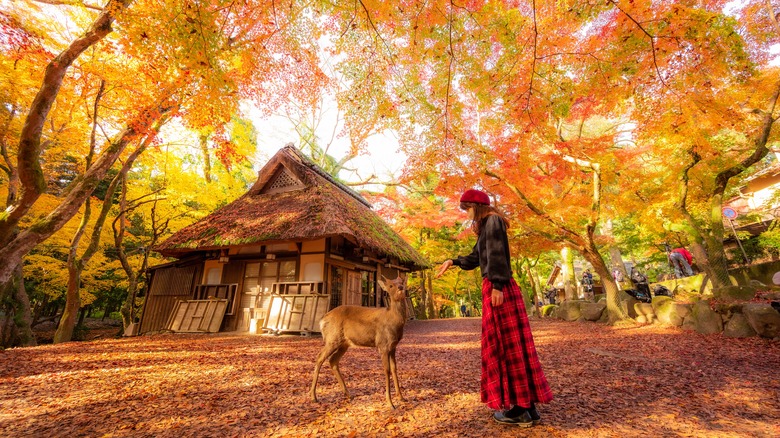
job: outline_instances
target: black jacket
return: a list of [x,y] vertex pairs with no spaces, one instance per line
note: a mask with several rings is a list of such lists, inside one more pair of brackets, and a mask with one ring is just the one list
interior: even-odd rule
[[507,231],[503,220],[498,215],[491,215],[486,218],[475,246],[470,254],[466,256],[460,256],[452,260],[453,264],[465,270],[472,270],[479,266],[483,277],[488,279],[493,285],[494,289],[503,290],[509,283],[512,278]]

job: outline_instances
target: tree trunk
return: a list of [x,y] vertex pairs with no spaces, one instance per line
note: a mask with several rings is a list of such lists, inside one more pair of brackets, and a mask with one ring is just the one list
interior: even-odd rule
[[530,264],[524,264],[524,268],[530,284],[532,289],[533,305],[537,316],[540,316],[541,314],[539,306],[539,286],[536,280],[531,267],[530,268]]
[[425,312],[428,319],[433,319],[437,317],[437,310],[434,301],[433,286],[432,288],[433,271],[429,271],[425,270],[423,276],[424,274],[424,281],[427,282],[427,291],[426,300],[424,304],[425,308]]
[[24,287],[22,268],[21,264],[17,264],[12,270],[12,274],[7,281],[0,283],[0,333],[0,339],[4,348],[37,345],[32,329],[32,319],[29,298]]
[[79,288],[80,290],[80,274],[81,270],[69,262],[68,269],[68,284],[66,296],[66,301],[64,310],[53,339],[54,344],[71,341],[72,339],[80,305]]
[[199,137],[201,151],[203,156],[204,164],[204,174],[206,182],[209,183],[211,182],[211,163],[209,149],[208,144],[208,140],[209,136],[205,134],[201,134]]
[[563,261],[560,275],[562,276],[564,281],[565,299],[568,300],[574,300],[578,298],[577,290],[575,280],[574,264],[573,266],[574,256],[572,250],[568,246],[561,249],[561,256]]
[[608,321],[611,324],[623,320],[631,319],[627,313],[623,310],[619,294],[620,290],[603,258],[597,249],[594,242],[590,240],[587,248],[583,248],[582,255],[593,267],[595,271],[600,277],[606,296],[607,311],[609,316]]
[[77,255],[78,246],[88,224],[91,213],[91,204],[89,198],[85,202],[85,211],[79,226],[71,242],[67,264],[68,270],[68,281],[67,285],[65,309],[59,323],[53,339],[54,344],[71,341],[76,322],[75,316],[80,307],[80,278],[83,266]]
[[133,275],[129,280],[128,292],[125,300],[120,308],[120,313],[122,317],[123,326],[126,330],[134,320],[133,309],[134,307],[139,275]]
[[[630,276],[625,267],[625,264],[620,249],[616,246],[613,245],[609,247],[609,252],[612,265],[615,269],[619,270],[623,277],[623,282],[630,282]],[[625,285],[618,283],[618,287],[621,288]]]

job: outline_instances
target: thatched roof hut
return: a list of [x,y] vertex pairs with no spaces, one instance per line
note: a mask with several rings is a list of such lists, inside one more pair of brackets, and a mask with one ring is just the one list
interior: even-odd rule
[[[420,270],[429,263],[381,219],[362,196],[334,179],[290,144],[278,151],[260,171],[257,180],[247,193],[199,221],[181,230],[154,249],[164,255],[177,258],[181,261],[153,268],[140,332],[164,329],[169,322],[176,300],[221,296],[229,300],[223,330],[249,329],[253,320],[267,325],[274,295],[295,295],[302,291],[328,297],[326,304],[318,303],[320,311],[342,304],[377,306],[383,304],[376,285],[377,274],[393,277],[402,272]],[[316,324],[309,320],[305,331],[316,331]]]
[[197,222],[179,231],[155,249],[164,255],[179,257],[191,252],[276,242],[309,240],[340,236],[352,242],[358,247],[370,250],[385,257],[397,258],[404,267],[415,268],[426,266],[427,262],[371,209],[371,205],[355,191],[335,180],[290,144],[279,151],[260,171],[258,179],[246,194]]

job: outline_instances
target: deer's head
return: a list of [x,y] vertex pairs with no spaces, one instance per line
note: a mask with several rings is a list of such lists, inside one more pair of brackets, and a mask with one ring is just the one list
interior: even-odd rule
[[403,301],[406,297],[405,291],[406,275],[400,274],[395,280],[391,280],[382,275],[378,282],[381,288],[387,292],[389,297],[393,301]]

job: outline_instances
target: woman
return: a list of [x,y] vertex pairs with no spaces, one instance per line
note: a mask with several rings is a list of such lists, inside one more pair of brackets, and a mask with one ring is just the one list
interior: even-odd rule
[[521,292],[512,276],[507,233],[508,222],[498,210],[490,205],[490,198],[483,192],[471,189],[464,192],[460,200],[460,208],[467,211],[478,240],[471,254],[446,261],[439,266],[436,277],[440,276],[453,265],[468,271],[480,266],[483,279],[482,292],[483,296],[481,354],[481,401],[494,410],[493,419],[500,423],[529,427],[541,422],[535,403],[546,403],[552,400],[552,393],[540,365],[534,344]]

